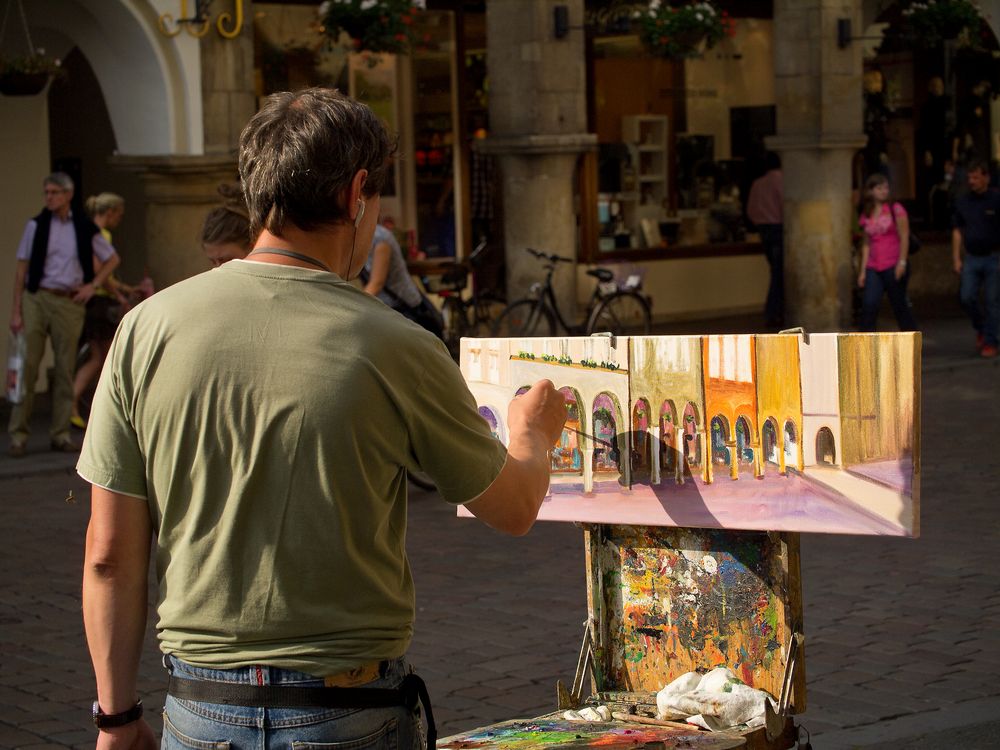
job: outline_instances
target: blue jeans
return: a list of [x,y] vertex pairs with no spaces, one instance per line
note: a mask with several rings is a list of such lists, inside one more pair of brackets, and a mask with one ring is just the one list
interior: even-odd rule
[[863,290],[862,307],[859,330],[863,332],[875,331],[877,318],[883,294],[887,295],[901,331],[917,331],[918,327],[906,297],[905,286],[905,276],[898,281],[895,277],[895,269],[891,268],[881,271],[865,268],[865,285]]
[[[973,326],[983,337],[985,345],[998,346],[998,327],[1000,319],[1000,255],[995,253],[984,256],[966,254],[963,260],[960,282],[960,300],[962,308],[970,318]],[[980,288],[982,288],[984,300],[981,306],[979,299]]]
[[[419,716],[404,707],[361,709],[328,708],[278,709],[246,707],[179,700],[168,694],[164,708],[161,750],[288,750],[421,750],[426,740]],[[310,686],[323,687],[323,679],[291,670],[265,666],[220,670],[195,667],[168,656],[173,674],[176,678],[257,684]],[[385,675],[363,686],[373,688],[396,688],[410,669],[403,658],[389,661]]]

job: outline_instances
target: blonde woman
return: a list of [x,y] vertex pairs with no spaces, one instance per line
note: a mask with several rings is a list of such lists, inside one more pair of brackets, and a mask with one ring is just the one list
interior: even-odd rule
[[[86,361],[78,367],[74,379],[71,424],[78,429],[86,429],[86,421],[80,412],[80,400],[84,393],[92,386],[101,370],[109,347],[122,314],[130,308],[129,296],[138,292],[137,288],[122,283],[112,274],[88,302],[82,338],[87,344],[89,355]],[[111,230],[116,228],[124,215],[124,199],[119,195],[107,191],[86,199],[85,208],[109,244],[113,244]],[[94,260],[95,271],[99,271],[101,263],[95,255]]]

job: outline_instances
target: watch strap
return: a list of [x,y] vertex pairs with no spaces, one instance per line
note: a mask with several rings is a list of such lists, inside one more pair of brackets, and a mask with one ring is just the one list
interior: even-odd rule
[[98,702],[94,701],[92,709],[92,716],[94,725],[99,729],[113,728],[123,726],[133,722],[142,717],[143,712],[142,700],[137,700],[136,704],[129,709],[123,712],[112,714],[105,714],[101,709]]

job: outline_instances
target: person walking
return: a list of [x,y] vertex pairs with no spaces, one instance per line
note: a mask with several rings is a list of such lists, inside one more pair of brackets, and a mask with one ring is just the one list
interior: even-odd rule
[[784,323],[784,273],[783,265],[784,245],[783,222],[783,180],[780,157],[775,152],[767,152],[765,161],[766,173],[753,182],[748,196],[747,215],[760,234],[770,269],[770,280],[765,307],[766,324],[770,327],[781,327]]
[[910,236],[909,224],[905,207],[890,200],[890,186],[886,175],[878,173],[868,178],[864,187],[863,206],[859,222],[862,231],[860,268],[857,283],[863,291],[859,330],[866,332],[874,331],[883,294],[888,297],[899,327],[903,331],[917,331],[918,327],[906,297],[904,281],[907,271]]
[[429,299],[421,293],[411,277],[397,240],[388,228],[379,223],[375,228],[370,253],[360,273],[365,292],[375,297],[441,339],[445,333],[441,314]]
[[[87,360],[77,368],[73,382],[73,392],[71,424],[79,429],[86,429],[86,421],[80,412],[80,400],[94,382],[100,371],[121,315],[130,308],[133,296],[140,293],[139,288],[124,284],[112,272],[103,286],[98,287],[87,304],[82,338],[86,342],[88,353]],[[106,192],[87,198],[85,208],[106,241],[112,245],[111,230],[117,227],[124,215],[124,199],[117,194]],[[95,254],[94,267],[100,269],[101,263]]]
[[983,161],[975,161],[970,165],[967,175],[968,190],[956,199],[952,222],[952,250],[954,271],[960,276],[960,301],[962,308],[969,317],[976,332],[976,349],[983,358],[996,358],[999,352],[1000,296],[1000,191],[990,187],[989,165]]
[[565,399],[548,380],[539,381],[509,406],[509,446],[495,439],[443,343],[351,284],[367,258],[394,149],[383,123],[368,107],[332,90],[316,88],[270,95],[240,135],[239,168],[255,243],[250,255],[165,289],[124,316],[99,385],[77,472],[93,486],[83,577],[84,624],[97,682],[98,750],[117,747],[151,750],[156,744],[137,697],[137,670],[145,627],[150,538],[155,529],[157,636],[170,674],[163,718],[163,748],[198,747],[333,746],[418,748],[435,743],[426,689],[404,660],[413,630],[414,590],[405,550],[407,470],[422,470],[434,480],[443,498],[504,533],[523,534],[532,526],[549,484],[549,450],[560,436],[566,417]]
[[[27,341],[24,371],[25,393],[21,403],[13,405],[8,428],[10,438],[9,455],[18,458],[25,456],[34,401],[34,387],[47,338],[51,341],[54,358],[53,377],[50,387],[52,406],[50,445],[54,451],[75,452],[80,448],[70,437],[73,395],[72,382],[80,336],[85,316],[85,305],[108,279],[119,263],[118,255],[93,222],[70,210],[75,184],[66,173],[56,172],[43,179],[45,207],[38,215],[28,221],[17,249],[13,299],[10,328],[15,334],[23,332]],[[95,271],[95,256],[102,266]]]

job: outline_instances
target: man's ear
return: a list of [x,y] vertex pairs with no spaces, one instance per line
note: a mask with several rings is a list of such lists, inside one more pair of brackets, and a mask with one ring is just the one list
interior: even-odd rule
[[348,193],[348,202],[346,207],[348,216],[352,223],[356,221],[364,199],[363,189],[367,179],[368,173],[367,169],[360,169],[354,176],[351,181]]

